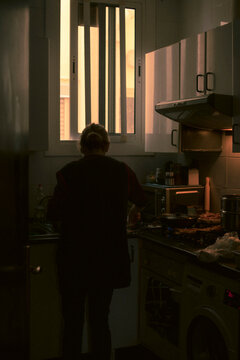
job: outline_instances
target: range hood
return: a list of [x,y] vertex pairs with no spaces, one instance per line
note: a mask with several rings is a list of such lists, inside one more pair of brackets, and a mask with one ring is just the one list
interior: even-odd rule
[[205,129],[232,129],[233,103],[233,96],[213,93],[211,94],[188,99],[165,102],[160,102],[155,106],[155,110],[159,113],[175,121],[182,123],[182,124],[196,128]]

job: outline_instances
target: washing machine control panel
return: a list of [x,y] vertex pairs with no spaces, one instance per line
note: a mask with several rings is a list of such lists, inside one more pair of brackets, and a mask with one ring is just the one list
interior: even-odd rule
[[225,289],[224,296],[224,304],[225,304],[229,306],[233,307],[239,310],[240,310],[240,294],[232,291],[229,289]]

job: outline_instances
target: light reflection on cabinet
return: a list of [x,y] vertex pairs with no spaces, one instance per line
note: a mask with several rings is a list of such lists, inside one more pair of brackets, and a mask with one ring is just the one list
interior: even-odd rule
[[161,115],[155,112],[155,104],[160,101],[167,101],[179,98],[179,44],[177,43],[170,46],[162,48],[156,51],[145,54],[145,138],[145,152],[178,152],[178,147],[179,127],[178,123],[168,119]]

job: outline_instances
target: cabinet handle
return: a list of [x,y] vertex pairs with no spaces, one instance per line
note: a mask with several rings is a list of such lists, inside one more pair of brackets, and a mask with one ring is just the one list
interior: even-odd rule
[[[206,90],[209,91],[213,91],[215,88],[215,74],[212,72],[207,72],[206,75]],[[212,88],[209,87],[209,76],[213,77],[212,78]]]
[[196,91],[200,93],[204,93],[204,89],[202,90],[199,89],[199,78],[203,78],[204,80],[204,75],[202,74],[198,74],[196,77]]
[[31,273],[35,275],[37,275],[41,273],[42,271],[42,269],[40,265],[36,265],[38,266],[31,266],[30,269]]
[[173,129],[171,133],[171,145],[177,147],[177,144],[174,143],[174,132],[178,133],[177,132],[177,129]]
[[233,142],[233,144],[240,144],[240,140],[239,137],[237,138],[238,131],[237,130],[239,126],[238,124],[233,124],[232,130],[233,134],[232,136]]

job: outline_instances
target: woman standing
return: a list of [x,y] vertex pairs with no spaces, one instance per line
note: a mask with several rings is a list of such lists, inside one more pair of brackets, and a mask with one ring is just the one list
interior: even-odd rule
[[[127,215],[130,223],[135,222],[138,214],[145,201],[142,189],[133,171],[125,164],[106,155],[109,148],[109,137],[103,126],[96,124],[91,124],[83,131],[80,142],[83,158],[68,164],[57,173],[57,183],[52,200],[49,202],[48,215],[49,220],[60,222],[61,239],[58,250],[58,263],[60,290],[62,297],[62,306],[64,322],[63,347],[64,360],[80,359],[85,307],[85,300],[88,299],[88,314],[91,349],[94,359],[108,360],[111,356],[111,337],[108,322],[109,310],[114,289],[130,286],[130,265],[126,232],[127,224]],[[128,215],[128,201],[134,203]]]

